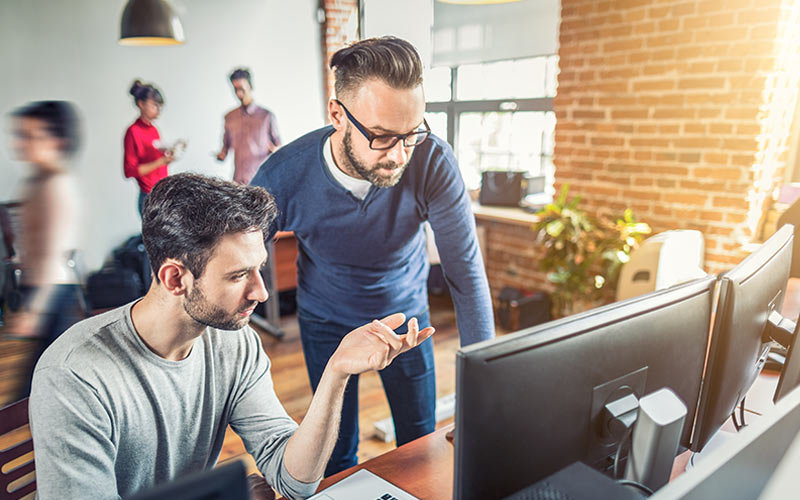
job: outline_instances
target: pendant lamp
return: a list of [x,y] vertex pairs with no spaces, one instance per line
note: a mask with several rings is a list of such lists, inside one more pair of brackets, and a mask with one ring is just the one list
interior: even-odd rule
[[128,0],[123,11],[121,19],[119,43],[123,45],[143,46],[183,44],[185,40],[181,22],[174,10],[167,0]]

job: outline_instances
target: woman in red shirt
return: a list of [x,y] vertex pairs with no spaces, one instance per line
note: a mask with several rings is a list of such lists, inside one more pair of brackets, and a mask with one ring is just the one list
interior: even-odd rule
[[139,214],[141,215],[145,199],[156,183],[168,175],[167,166],[174,158],[171,151],[159,149],[160,143],[160,136],[153,122],[159,115],[164,101],[158,89],[151,84],[144,84],[140,80],[136,80],[129,91],[140,111],[140,117],[127,129],[124,140],[124,171],[125,177],[131,177],[136,179],[140,188],[138,203]]

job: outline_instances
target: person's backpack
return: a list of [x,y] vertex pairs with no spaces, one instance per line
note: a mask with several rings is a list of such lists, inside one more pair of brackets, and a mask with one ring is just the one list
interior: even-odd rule
[[139,277],[142,289],[140,295],[144,295],[150,287],[152,279],[150,264],[143,242],[142,235],[136,235],[129,238],[119,247],[113,251],[113,256],[117,267],[124,269],[129,269],[136,272]]
[[131,269],[119,267],[112,262],[100,270],[91,274],[87,281],[87,295],[93,309],[102,309],[118,307],[133,301],[142,296],[142,282],[137,272]]

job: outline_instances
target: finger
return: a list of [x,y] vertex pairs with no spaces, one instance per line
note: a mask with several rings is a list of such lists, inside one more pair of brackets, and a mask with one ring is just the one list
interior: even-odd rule
[[405,323],[405,315],[402,313],[394,313],[380,320],[380,322],[387,326],[393,330],[401,326]]
[[415,347],[423,342],[429,338],[434,334],[435,330],[436,329],[432,327],[428,327],[419,332],[417,343],[414,347]]
[[377,320],[372,321],[370,330],[374,331],[376,333],[380,333],[392,350],[398,350],[402,348],[403,342],[401,338],[387,325]]
[[408,325],[408,331],[404,339],[406,347],[410,348],[417,345],[417,340],[419,332],[419,326],[417,318],[414,317],[409,320]]

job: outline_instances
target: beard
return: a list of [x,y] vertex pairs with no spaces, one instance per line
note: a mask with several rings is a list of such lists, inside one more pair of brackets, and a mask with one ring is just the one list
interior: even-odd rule
[[249,315],[242,317],[238,316],[239,313],[244,312],[254,307],[259,302],[252,302],[231,314],[209,302],[206,297],[201,288],[196,284],[189,293],[184,304],[184,308],[187,314],[194,320],[203,325],[222,330],[239,330],[249,323],[250,317]]
[[[400,165],[394,162],[388,161],[376,163],[372,168],[367,167],[363,162],[356,158],[352,145],[351,130],[349,125],[343,139],[343,148],[345,156],[353,171],[376,187],[384,188],[391,187],[397,184],[401,178],[408,164]],[[392,170],[389,175],[382,175],[379,170],[384,168]]]

